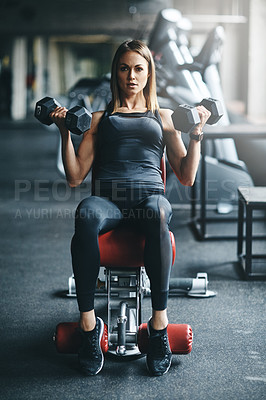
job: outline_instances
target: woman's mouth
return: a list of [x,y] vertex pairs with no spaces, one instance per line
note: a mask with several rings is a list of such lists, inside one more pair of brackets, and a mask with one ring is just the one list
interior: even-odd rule
[[136,83],[130,83],[126,85],[129,86],[127,87],[133,88],[138,85],[134,84]]

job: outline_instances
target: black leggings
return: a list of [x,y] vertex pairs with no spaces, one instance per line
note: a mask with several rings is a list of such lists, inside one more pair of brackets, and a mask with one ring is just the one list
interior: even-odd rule
[[100,260],[98,237],[99,233],[104,233],[113,229],[122,223],[132,224],[145,234],[144,265],[151,284],[151,288],[152,306],[154,310],[163,310],[167,308],[167,303],[169,288],[169,280],[172,261],[172,251],[168,225],[171,219],[172,213],[171,205],[163,195],[156,194],[148,196],[129,209],[121,209],[114,203],[104,198],[93,196],[84,199],[79,205],[76,212],[75,229],[75,233],[72,240],[71,246],[73,270],[75,278],[78,304],[80,312],[85,312],[94,309],[94,300],[96,283],[99,272]]

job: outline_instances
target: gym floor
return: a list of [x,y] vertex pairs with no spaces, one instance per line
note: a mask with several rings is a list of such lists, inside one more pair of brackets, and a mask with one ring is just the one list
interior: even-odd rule
[[[174,211],[171,226],[176,238],[177,255],[171,276],[182,277],[195,277],[197,272],[208,272],[209,289],[218,292],[216,297],[201,299],[185,297],[170,297],[168,310],[170,323],[187,323],[192,326],[194,334],[193,350],[189,355],[175,356],[169,373],[159,378],[151,377],[147,373],[144,358],[133,361],[118,361],[107,358],[100,374],[95,377],[88,378],[79,374],[76,356],[57,354],[52,338],[57,323],[64,321],[78,321],[78,311],[75,299],[66,298],[67,281],[72,272],[69,245],[73,232],[75,208],[80,200],[89,194],[88,184],[78,189],[69,189],[56,170],[56,153],[59,135],[33,121],[22,123],[2,123],[0,166],[1,170],[0,193],[1,296],[0,397],[5,400],[86,399],[130,399],[230,400],[241,399],[258,400],[266,397],[265,341],[265,282],[247,282],[242,279],[236,256],[236,241],[196,241],[189,227],[189,208],[180,208]],[[104,298],[96,297],[97,314],[106,319],[106,304]],[[150,317],[150,298],[144,298],[144,320]],[[235,225],[217,224],[214,229],[222,231],[226,229],[236,230]],[[265,241],[255,241],[257,246],[265,249]]]

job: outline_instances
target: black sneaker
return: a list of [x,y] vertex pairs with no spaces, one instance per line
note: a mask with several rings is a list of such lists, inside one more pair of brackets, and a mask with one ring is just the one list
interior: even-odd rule
[[96,325],[94,329],[90,332],[86,332],[79,328],[81,335],[81,345],[78,351],[78,356],[79,364],[81,372],[88,376],[92,376],[98,374],[101,370],[103,366],[104,360],[103,354],[101,348],[101,344],[100,344],[103,333],[104,328],[104,324],[101,318],[97,317],[96,320]]
[[147,325],[149,340],[148,350],[147,354],[146,361],[147,368],[150,374],[155,376],[159,376],[167,373],[171,365],[172,354],[170,348],[167,332],[167,328],[158,331],[154,329],[151,325],[151,321],[149,321]]

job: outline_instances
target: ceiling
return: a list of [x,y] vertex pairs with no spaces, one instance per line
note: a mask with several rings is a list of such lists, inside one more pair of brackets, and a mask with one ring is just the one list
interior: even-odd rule
[[88,35],[95,34],[132,36],[140,38],[143,38],[151,28],[159,11],[164,8],[171,7],[174,1],[169,0],[81,0],[77,1],[73,0],[48,0],[44,1],[28,0],[0,0],[0,35],[47,35],[84,34]]

